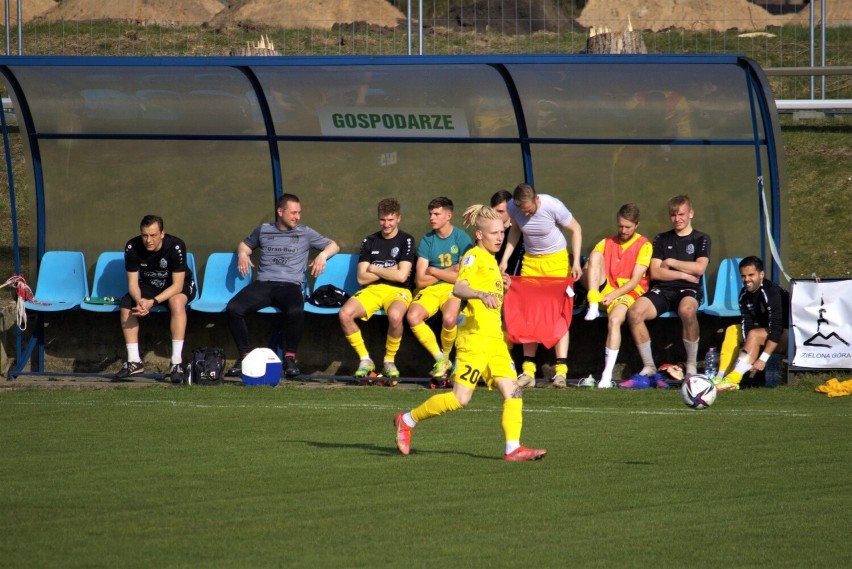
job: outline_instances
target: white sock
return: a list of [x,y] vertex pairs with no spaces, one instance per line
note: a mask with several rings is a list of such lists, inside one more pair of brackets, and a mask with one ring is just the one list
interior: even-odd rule
[[636,346],[643,363],[643,367],[639,374],[651,376],[655,373],[657,369],[654,363],[650,340],[642,344]]
[[410,412],[408,412],[403,415],[403,421],[408,427],[413,428],[417,425],[417,422],[412,417]]
[[126,343],[127,353],[127,360],[130,362],[141,362],[139,351],[139,343]]
[[590,321],[594,320],[599,317],[599,303],[589,303],[589,307],[585,316],[585,320]]
[[511,454],[509,453],[513,452],[520,447],[520,443],[518,440],[514,440],[510,441],[506,440],[506,454]]
[[737,360],[733,371],[740,373],[741,376],[745,376],[747,372],[749,372],[753,364],[749,355],[745,352],[741,352]]
[[695,374],[697,370],[697,356],[699,344],[699,339],[693,342],[683,338],[683,342],[685,349],[687,358],[686,359],[686,371],[688,375]]
[[171,365],[182,364],[182,349],[183,351],[184,340],[180,340],[172,339],[172,348]]
[[619,351],[619,349],[615,349],[605,348],[605,367],[602,373],[600,382],[605,383],[611,383],[612,379],[612,375]]

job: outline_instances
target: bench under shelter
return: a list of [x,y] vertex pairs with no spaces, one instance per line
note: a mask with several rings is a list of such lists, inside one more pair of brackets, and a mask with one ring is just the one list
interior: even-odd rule
[[[694,226],[712,236],[712,257],[706,285],[712,300],[720,260],[758,254],[766,260],[768,275],[778,280],[778,268],[769,251],[773,242],[784,262],[787,220],[781,137],[774,100],[767,78],[755,62],[738,55],[487,55],[477,56],[203,57],[0,57],[3,96],[11,98],[15,116],[2,115],[6,181],[11,200],[12,251],[16,271],[35,283],[44,255],[53,250],[82,252],[89,284],[102,251],[120,251],[146,213],[164,216],[167,232],[181,236],[196,259],[201,284],[210,254],[231,251],[256,225],[273,219],[273,202],[285,191],[301,197],[304,222],[336,240],[344,253],[357,253],[362,237],[377,230],[375,204],[384,197],[397,197],[403,205],[403,228],[418,238],[428,231],[427,202],[443,194],[456,202],[456,224],[467,205],[487,202],[496,189],[512,189],[522,181],[565,202],[583,227],[584,253],[615,229],[615,211],[625,202],[638,202],[642,212],[640,232],[650,237],[670,227],[665,201],[676,194],[690,194],[696,209]],[[33,329],[18,333],[16,373],[44,373],[44,319],[56,316],[46,312]],[[26,171],[14,177],[9,150],[13,136],[22,138]],[[33,205],[26,212],[14,206],[23,200]],[[18,232],[25,215],[31,232]],[[119,337],[117,325],[107,333]]]

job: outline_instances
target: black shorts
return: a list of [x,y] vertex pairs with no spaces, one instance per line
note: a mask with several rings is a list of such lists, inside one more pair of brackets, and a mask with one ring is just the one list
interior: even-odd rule
[[650,300],[656,309],[658,316],[669,311],[677,312],[681,300],[688,297],[696,299],[699,306],[703,299],[703,293],[701,289],[689,289],[663,288],[655,286],[642,296]]
[[[164,290],[152,287],[144,283],[140,283],[140,290],[143,298],[152,299]],[[185,283],[181,293],[187,296],[188,301],[192,300],[196,295],[197,292],[194,280]],[[135,303],[128,292],[121,300],[120,304],[121,308],[132,309],[135,305]],[[168,302],[165,302],[161,305],[168,309]]]

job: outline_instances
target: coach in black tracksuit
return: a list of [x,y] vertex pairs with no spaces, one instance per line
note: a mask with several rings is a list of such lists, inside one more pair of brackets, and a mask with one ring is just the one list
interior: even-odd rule
[[763,371],[769,358],[774,353],[782,354],[786,352],[789,315],[789,294],[785,289],[765,278],[763,262],[757,256],[750,256],[743,259],[739,264],[743,287],[739,296],[739,305],[742,318],[742,328],[743,348],[738,358],[733,371],[726,375],[723,382],[716,387],[720,390],[736,389],[745,373]]

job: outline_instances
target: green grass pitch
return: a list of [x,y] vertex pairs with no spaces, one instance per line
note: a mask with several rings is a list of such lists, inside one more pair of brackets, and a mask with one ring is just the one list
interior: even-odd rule
[[420,424],[414,433],[410,457],[396,453],[391,417],[422,402],[433,392],[420,388],[322,388],[287,383],[277,388],[122,388],[103,390],[0,390],[0,567],[849,567],[852,556],[849,539],[852,398],[828,398],[807,388],[786,387],[721,394],[712,408],[699,412],[685,408],[676,389],[654,391],[537,390],[526,393],[523,442],[549,449],[543,462],[504,463],[499,393],[479,390],[468,409]]

